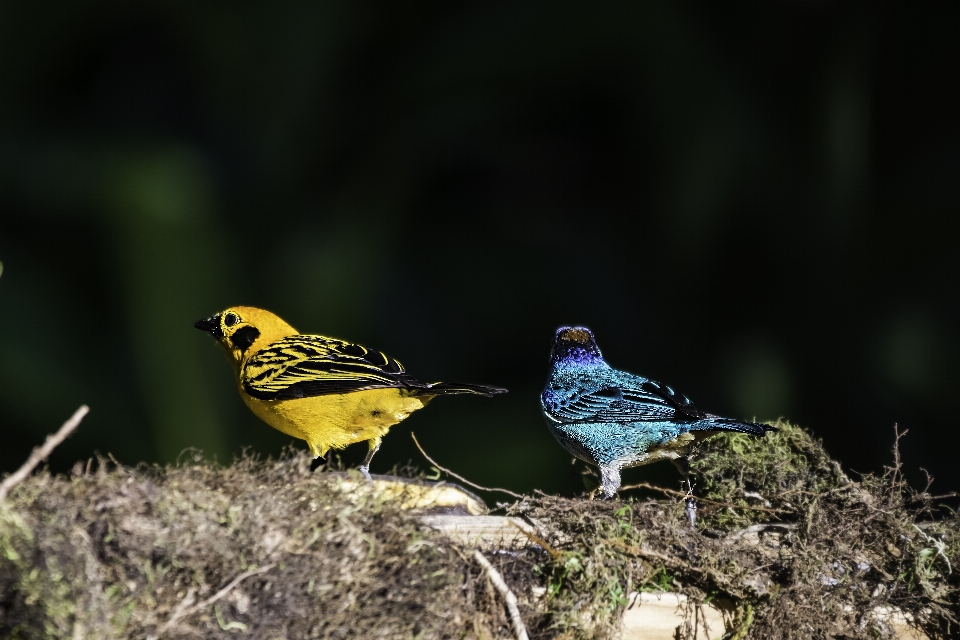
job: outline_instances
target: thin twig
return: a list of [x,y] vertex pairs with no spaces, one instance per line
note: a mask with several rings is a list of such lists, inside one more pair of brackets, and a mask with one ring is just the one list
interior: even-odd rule
[[209,598],[195,605],[183,608],[183,604],[187,602],[192,594],[189,592],[170,618],[157,632],[155,637],[162,635],[180,619],[193,614],[209,606],[228,594],[237,585],[246,578],[266,572],[276,566],[275,562],[264,566],[243,572],[235,578],[226,586]]
[[476,550],[474,553],[474,557],[477,561],[487,572],[488,576],[495,587],[505,599],[510,616],[513,623],[517,640],[530,640],[519,612],[517,600],[516,596],[509,588],[500,574],[480,551]]
[[894,425],[895,439],[892,451],[894,455],[894,465],[892,468],[891,482],[890,484],[891,488],[895,487],[899,478],[902,465],[899,447],[899,443],[902,437],[908,433],[909,429],[900,432],[897,422]]
[[48,457],[53,450],[60,444],[77,428],[89,409],[86,405],[82,405],[74,413],[61,427],[56,433],[48,435],[43,445],[35,448],[25,463],[16,471],[5,479],[0,486],[0,503],[4,500],[11,489],[28,477],[35,467]]
[[659,553],[642,549],[642,548],[624,543],[618,540],[609,540],[608,542],[637,556],[657,559],[667,563],[675,564],[677,561],[674,559]]
[[896,496],[902,495],[903,491],[902,463],[900,454],[899,443],[902,437],[908,433],[909,429],[900,432],[897,422],[894,425],[895,439],[892,450],[894,457],[894,465],[891,470],[890,479],[890,491],[887,503],[889,508],[893,507]]
[[[703,503],[711,504],[716,506],[767,512],[780,514],[791,513],[793,512],[781,509],[743,505],[721,502],[697,497],[696,500]],[[619,491],[624,491],[629,489],[644,488],[661,492],[668,495],[673,495],[685,498],[689,497],[687,492],[678,491],[655,486],[647,483],[639,483],[637,484],[620,487]]]
[[959,494],[955,492],[945,494],[932,496],[921,494],[911,500],[911,504],[919,502],[939,500],[957,497]]
[[649,559],[656,559],[670,565],[677,566],[688,572],[700,575],[705,575],[705,571],[683,561],[679,559],[670,557],[653,551],[648,551],[636,546],[626,544],[618,540],[610,540],[606,542],[611,544],[637,556]]
[[813,522],[813,518],[818,506],[819,498],[815,497],[809,504],[805,518],[805,535],[809,538],[811,529]]
[[559,558],[562,556],[561,552],[554,549],[542,538],[534,533],[528,531],[522,527],[515,521],[511,520],[510,523],[520,531],[525,536],[533,542],[538,545],[551,555],[554,558]]
[[415,444],[423,456],[433,465],[438,469],[466,484],[477,489],[487,491],[500,492],[511,496],[522,501],[526,497],[505,489],[497,488],[489,488],[476,484],[440,465],[435,461],[426,453],[417,440],[413,432],[411,432],[411,436]]

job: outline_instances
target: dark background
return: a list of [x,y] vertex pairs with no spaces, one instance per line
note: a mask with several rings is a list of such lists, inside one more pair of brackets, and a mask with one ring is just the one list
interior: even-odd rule
[[[292,440],[262,424],[240,403],[223,353],[191,324],[231,304],[272,309],[302,331],[342,337],[383,349],[422,379],[485,382],[511,388],[506,398],[442,398],[394,429],[373,463],[374,473],[419,457],[407,433],[413,429],[433,457],[476,481],[521,490],[575,491],[582,485],[538,414],[553,330],[562,324],[588,324],[611,364],[669,383],[709,411],[747,419],[787,418],[811,429],[849,469],[878,472],[890,459],[894,422],[912,430],[903,443],[907,469],[916,482],[928,468],[942,491],[960,488],[956,402],[960,381],[960,251],[960,115],[956,98],[960,49],[956,4],[410,3],[0,3],[0,471],[11,471],[82,402],[93,409],[81,428],[51,459],[57,471],[100,450],[126,463],[173,460],[188,446],[226,463],[245,446],[272,456]],[[678,480],[669,464],[630,471],[625,479]],[[344,454],[354,464],[366,450],[359,444]]]

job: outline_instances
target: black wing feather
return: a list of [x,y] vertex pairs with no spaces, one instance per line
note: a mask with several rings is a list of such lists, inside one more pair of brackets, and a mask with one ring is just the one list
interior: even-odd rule
[[368,389],[387,388],[425,389],[429,386],[410,376],[399,362],[380,352],[361,345],[319,336],[296,335],[285,338],[256,353],[244,363],[241,373],[242,388],[251,396],[264,400],[276,400],[338,394]]
[[619,422],[660,421],[664,420],[685,421],[699,420],[707,416],[686,397],[661,384],[640,378],[634,381],[610,380],[610,385],[589,393],[573,394],[560,400],[548,399],[548,393],[544,393],[544,402],[553,416],[561,422],[590,422],[594,421]]

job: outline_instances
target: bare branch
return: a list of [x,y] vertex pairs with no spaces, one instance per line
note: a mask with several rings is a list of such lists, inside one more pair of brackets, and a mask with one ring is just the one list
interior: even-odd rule
[[52,451],[66,439],[78,426],[89,410],[88,406],[82,405],[74,413],[61,427],[56,433],[48,435],[43,445],[34,449],[25,463],[16,471],[5,479],[0,486],[0,502],[4,501],[10,490],[29,476],[36,466],[48,457]]
[[637,546],[629,545],[618,540],[609,540],[608,542],[637,556],[651,559],[656,559],[668,564],[677,564],[677,559],[666,556],[657,552],[645,550]]
[[487,574],[494,586],[504,598],[513,624],[517,640],[528,640],[528,635],[519,612],[516,595],[509,588],[500,574],[480,551],[476,550],[474,553],[474,557],[481,566],[486,570]]
[[462,482],[476,489],[487,491],[500,492],[511,496],[522,501],[524,496],[505,489],[497,488],[489,488],[476,484],[457,474],[443,467],[436,462],[426,453],[417,440],[413,432],[411,432],[411,436],[415,444],[423,456],[433,465],[439,470],[444,472]]
[[926,485],[921,493],[924,494],[928,493],[930,488],[935,480],[926,469],[920,466],[920,470],[923,471],[926,477]]
[[902,466],[899,445],[900,439],[909,432],[909,429],[902,432],[899,431],[898,423],[894,424],[895,439],[892,451],[894,455],[894,465],[892,469],[891,486],[895,486],[899,477]]
[[534,533],[528,531],[511,519],[511,524],[515,527],[525,536],[530,540],[541,547],[553,557],[553,558],[558,559],[562,557],[562,553],[554,549],[542,538]]
[[[781,514],[782,513],[793,513],[787,510],[773,508],[742,505],[717,501],[699,497],[695,499],[702,503],[715,505],[716,506]],[[672,495],[685,498],[690,497],[687,492],[673,490],[655,486],[647,483],[638,483],[631,485],[623,486],[619,488],[620,492],[631,489],[643,488],[660,492],[668,495]]]
[[900,439],[910,430],[900,431],[897,423],[894,424],[895,439],[892,450],[894,457],[894,464],[890,471],[890,484],[891,492],[888,499],[888,506],[892,506],[895,495],[902,493],[904,481],[902,474],[902,464],[899,446]]

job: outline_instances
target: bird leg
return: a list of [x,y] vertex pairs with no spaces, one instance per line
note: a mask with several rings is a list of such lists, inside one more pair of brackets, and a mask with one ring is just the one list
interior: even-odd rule
[[359,468],[360,471],[368,481],[372,481],[369,471],[370,462],[380,447],[381,442],[381,438],[375,438],[368,441],[369,449],[367,454],[363,462]]
[[692,484],[690,478],[690,467],[688,458],[682,457],[673,461],[685,480],[687,486],[686,513],[691,529],[695,529],[696,518],[697,514],[697,505],[696,500],[693,494]]
[[621,484],[620,468],[612,466],[600,466],[601,476],[602,481],[601,492],[605,499],[613,498]]

